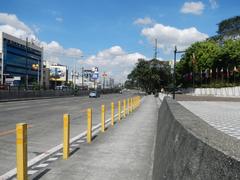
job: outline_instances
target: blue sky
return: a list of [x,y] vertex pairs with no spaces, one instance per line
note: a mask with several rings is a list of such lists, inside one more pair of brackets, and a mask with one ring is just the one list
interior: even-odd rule
[[71,69],[76,62],[78,66],[90,67],[97,65],[102,72],[105,71],[111,76],[122,81],[131,70],[138,58],[152,58],[153,54],[153,42],[156,37],[159,41],[158,46],[158,58],[166,60],[172,59],[173,56],[172,51],[175,44],[180,49],[186,49],[192,42],[204,40],[208,36],[215,35],[217,30],[217,23],[224,19],[238,15],[240,8],[240,2],[237,0],[199,0],[195,1],[175,0],[168,1],[154,0],[87,0],[89,1],[65,0],[60,1],[54,0],[17,0],[5,1],[1,1],[0,12],[0,30],[5,31],[19,37],[23,38],[26,36],[33,38],[43,46],[45,51],[45,60],[67,64]]

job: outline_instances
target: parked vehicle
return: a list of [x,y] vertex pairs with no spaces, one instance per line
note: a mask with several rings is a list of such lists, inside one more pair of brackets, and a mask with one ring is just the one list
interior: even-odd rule
[[95,98],[100,97],[100,93],[97,91],[91,91],[89,94],[89,98]]
[[67,90],[68,88],[68,86],[62,85],[58,86],[57,87],[56,85],[55,90]]

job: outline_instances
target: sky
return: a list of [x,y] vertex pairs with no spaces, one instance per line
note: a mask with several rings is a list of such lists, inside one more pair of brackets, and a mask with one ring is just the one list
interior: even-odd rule
[[218,23],[227,18],[239,15],[240,5],[240,0],[173,0],[98,0],[63,0],[59,1],[55,0],[2,0],[0,8],[0,30],[23,39],[27,37],[44,48],[44,59],[53,63],[60,63],[68,66],[70,71],[75,65],[80,73],[80,67],[89,68],[98,66],[101,73],[105,72],[119,82],[123,82],[131,71],[139,58],[152,59],[154,52],[154,40],[158,39],[158,59],[165,60],[169,60],[173,59],[173,51],[175,44],[179,50],[184,50],[196,41],[202,41],[211,36],[216,35],[217,27]]

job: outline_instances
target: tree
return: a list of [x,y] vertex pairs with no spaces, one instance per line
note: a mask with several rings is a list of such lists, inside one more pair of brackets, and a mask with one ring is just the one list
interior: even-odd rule
[[222,66],[229,66],[232,70],[234,66],[236,66],[240,65],[240,40],[235,40],[237,41],[232,40],[228,40],[226,41],[225,41],[222,47],[221,54],[221,59],[222,59],[224,63],[223,62]]
[[217,32],[218,34],[209,38],[210,39],[220,43],[222,43],[226,40],[231,39],[239,39],[240,37],[240,16],[236,16],[234,17],[233,17],[226,19],[222,21],[218,24],[218,30]]
[[125,84],[127,85],[131,84],[135,86],[135,87],[139,87],[147,92],[153,92],[158,91],[163,87],[167,86],[168,82],[170,79],[170,67],[167,63],[167,62],[156,60],[158,59],[153,59],[149,61],[147,61],[143,59],[139,59],[139,60],[135,67],[129,75],[128,74],[128,79]]
[[193,78],[199,82],[202,77],[202,72],[218,67],[219,62],[221,55],[221,47],[215,42],[211,40],[206,41],[193,43],[186,51],[185,54],[183,54],[181,59],[176,68],[177,74],[177,83],[186,85],[188,84],[192,84],[193,73],[197,76]]

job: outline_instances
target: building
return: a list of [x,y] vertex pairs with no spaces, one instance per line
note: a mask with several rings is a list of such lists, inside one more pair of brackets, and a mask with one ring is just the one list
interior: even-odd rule
[[32,42],[25,41],[0,31],[0,84],[5,84],[9,83],[6,80],[10,78],[19,80],[18,84],[27,86],[36,83],[42,84],[42,66],[43,48],[37,45]]

